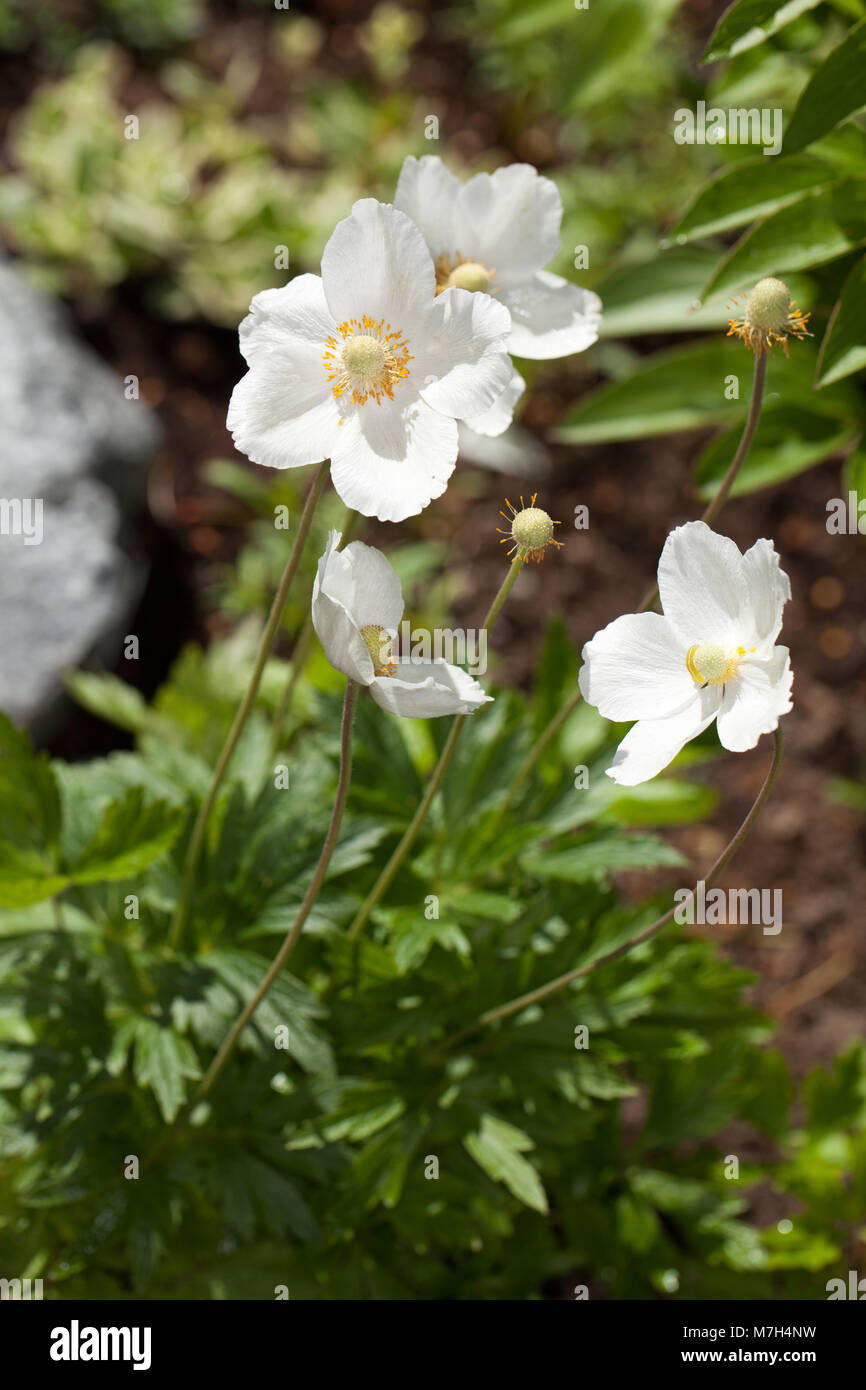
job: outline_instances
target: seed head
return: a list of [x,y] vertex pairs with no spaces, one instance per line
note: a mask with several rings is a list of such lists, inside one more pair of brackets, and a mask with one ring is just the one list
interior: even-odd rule
[[533,494],[529,507],[524,505],[522,496],[520,509],[514,508],[506,498],[506,505],[510,511],[499,513],[511,523],[509,532],[503,532],[501,528],[497,528],[503,537],[502,543],[511,542],[512,548],[508,552],[512,559],[522,563],[543,560],[546,548],[551,545],[561,548],[561,543],[554,539],[554,526],[560,523],[553,521],[547,512],[535,506],[537,494]]
[[780,343],[788,356],[787,336],[792,335],[798,338],[809,335],[805,326],[810,316],[797,309],[786,283],[774,277],[766,277],[758,282],[746,298],[745,308],[739,317],[730,319],[728,336],[737,335],[758,356],[769,353],[776,343]]

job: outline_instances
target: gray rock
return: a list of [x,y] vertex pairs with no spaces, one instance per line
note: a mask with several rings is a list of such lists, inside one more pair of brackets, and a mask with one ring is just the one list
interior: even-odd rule
[[125,399],[123,383],[74,338],[60,309],[29,286],[8,263],[0,260],[0,709],[42,737],[56,723],[63,701],[63,672],[96,654],[109,661],[144,580],[144,566],[133,554],[133,520],[143,497],[147,466],[160,437],[156,423],[143,406]]

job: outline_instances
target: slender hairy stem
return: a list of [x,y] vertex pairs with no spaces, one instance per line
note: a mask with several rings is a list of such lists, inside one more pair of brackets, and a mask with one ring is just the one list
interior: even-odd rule
[[[761,412],[767,364],[767,356],[758,356],[756,360],[751,401],[745,425],[736,453],[718,490],[704,511],[700,519],[708,525],[715,519],[728,497],[734,482],[750,449]],[[531,773],[538,760],[556,737],[571,714],[581,701],[581,690],[577,687],[529,751],[508,788],[500,808],[500,819],[510,805]],[[658,598],[658,587],[655,583],[644,597],[636,611],[642,613],[652,609]]]
[[231,1056],[244,1029],[285,965],[294,948],[321,889],[338,837],[350,783],[352,759],[352,725],[359,686],[348,680],[343,707],[339,779],[334,805],[329,826],[315,871],[294,921],[270,967],[227,1034],[188,1106],[187,1110],[194,1108],[209,1092]]
[[328,478],[329,460],[325,460],[319,467],[308,493],[289,557],[279,585],[263,632],[250,681],[236,714],[215,768],[209,789],[200,809],[190,838],[183,870],[180,893],[169,936],[170,948],[178,951],[182,942],[198,869],[204,847],[208,822],[230,762],[255,702],[264,668],[275,639],[289,590],[297,569],[315,509]]
[[[638,932],[626,942],[606,955],[568,972],[529,992],[482,1014],[473,1026],[445,1041],[453,1042],[483,1026],[508,1017],[566,987],[573,981],[591,973],[599,967],[625,954],[660,931],[674,916],[677,909],[676,904],[659,918]],[[768,797],[778,774],[783,754],[783,740],[781,728],[776,728],[773,760],[758,795],[744,820],[729,843],[705,876],[704,883],[708,887],[716,880],[745,841]]]
[[[291,709],[297,683],[307,664],[313,643],[314,632],[311,609],[307,613],[292,654],[290,673],[274,718],[272,744],[273,752],[278,751],[282,745],[286,720]],[[342,545],[344,546],[351,540],[360,517],[355,509],[347,508],[341,531]]]
[[[453,755],[466,715],[460,714],[454,718],[449,734],[422,798],[408,827],[351,924],[348,934],[350,939],[355,939],[363,928],[373,910],[389,886],[412,844],[442,781]],[[523,566],[524,560],[519,555],[513,562],[484,620],[483,627],[490,634],[505,601]]]

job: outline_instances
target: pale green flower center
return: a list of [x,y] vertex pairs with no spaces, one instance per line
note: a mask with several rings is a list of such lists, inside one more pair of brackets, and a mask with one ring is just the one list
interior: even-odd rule
[[515,515],[512,526],[512,536],[519,550],[535,550],[542,549],[552,541],[554,524],[551,518],[544,510],[531,506],[520,511]]
[[486,267],[480,263],[472,261],[464,261],[456,266],[448,275],[447,286],[460,288],[472,292],[486,292],[490,284],[490,274]]
[[351,337],[343,347],[342,354],[343,362],[347,370],[354,376],[369,380],[379,377],[382,373],[386,358],[386,347],[380,340],[369,335],[362,334]]
[[745,654],[745,648],[739,646],[734,654],[729,654],[720,644],[710,643],[699,643],[690,648],[686,657],[686,666],[694,681],[701,685],[723,685],[735,676],[740,660]]
[[772,332],[780,332],[787,324],[791,306],[790,291],[783,281],[773,277],[767,277],[758,282],[748,296],[745,316],[748,322],[758,328]]
[[382,320],[364,314],[360,319],[350,318],[337,325],[334,332],[327,338],[323,355],[323,365],[335,400],[339,403],[349,401],[357,405],[365,405],[369,399],[380,405],[383,398],[393,399],[394,388],[409,375],[409,363],[413,359],[401,332]]
[[378,676],[392,676],[396,670],[396,666],[392,658],[392,639],[388,631],[379,625],[369,624],[361,628],[361,634],[374,667],[374,674]]

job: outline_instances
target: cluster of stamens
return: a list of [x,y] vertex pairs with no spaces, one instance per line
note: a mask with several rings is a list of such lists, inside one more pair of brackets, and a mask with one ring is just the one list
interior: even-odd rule
[[454,255],[444,254],[439,256],[435,262],[436,288],[436,296],[449,288],[454,287],[473,292],[479,292],[492,294],[496,292],[493,282],[496,271],[455,252]]
[[[806,324],[810,316],[797,309],[784,282],[773,277],[766,277],[757,284],[750,293],[739,298],[746,301],[745,309],[735,318],[730,319],[728,336],[737,335],[758,357],[769,353],[775,344],[781,344],[786,356],[788,355],[787,337],[791,335],[799,339],[809,335]],[[737,309],[736,298],[729,307]]]
[[746,655],[746,648],[737,646],[735,653],[731,654],[718,644],[712,643],[700,643],[692,646],[686,656],[686,666],[693,680],[702,688],[709,686],[722,686],[735,677],[742,657]]
[[375,624],[369,624],[361,628],[361,635],[374,666],[374,675],[379,676],[393,676],[398,668],[392,657],[392,635],[384,628]]
[[520,508],[515,508],[506,497],[505,502],[509,512],[500,511],[500,515],[510,523],[508,532],[496,528],[503,538],[500,543],[511,543],[511,549],[507,552],[512,561],[516,559],[522,562],[541,562],[549,544],[561,549],[562,543],[554,539],[553,530],[558,521],[554,522],[546,512],[536,507],[537,493],[532,495],[529,507],[524,506],[523,496],[520,500]]
[[392,329],[390,324],[364,315],[361,320],[347,318],[326,341],[323,360],[328,380],[332,383],[332,393],[339,402],[347,395],[353,404],[362,405],[371,397],[378,405],[384,396],[392,400],[394,386],[409,375],[408,363],[413,359],[400,331]]

